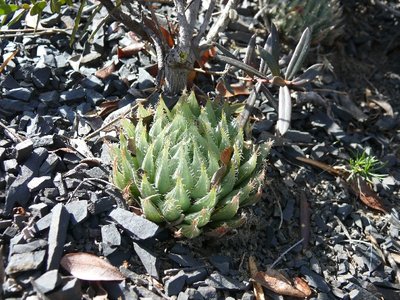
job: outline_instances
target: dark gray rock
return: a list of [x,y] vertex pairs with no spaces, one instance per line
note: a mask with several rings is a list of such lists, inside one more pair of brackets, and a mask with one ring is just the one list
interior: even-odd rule
[[43,103],[50,107],[57,107],[59,102],[60,96],[58,91],[52,90],[54,91],[50,91],[42,93],[39,96],[39,100]]
[[86,94],[84,89],[82,88],[79,88],[68,91],[62,92],[60,95],[60,102],[68,104],[85,101],[85,98]]
[[67,210],[62,203],[58,203],[52,210],[52,214],[50,228],[48,236],[48,241],[49,245],[48,250],[47,266],[46,270],[58,269],[63,252],[63,247],[65,243],[67,234],[67,230],[70,216]]
[[80,299],[82,298],[81,285],[80,280],[76,278],[72,278],[68,277],[66,282],[62,284],[62,288],[61,289],[56,291],[57,292],[50,293],[46,295],[49,299],[55,300],[74,299]]
[[296,130],[289,129],[285,134],[285,138],[291,141],[291,142],[302,143],[311,143],[313,139],[312,135],[309,133]]
[[229,274],[231,267],[232,263],[232,259],[229,257],[228,256],[214,255],[209,258],[210,263],[222,274],[225,275]]
[[26,139],[26,140],[19,143],[15,146],[16,153],[16,157],[17,161],[21,163],[22,162],[28,158],[31,154],[33,150],[33,143],[31,139]]
[[19,254],[30,252],[33,252],[37,250],[40,250],[44,248],[48,245],[47,241],[43,239],[39,239],[37,240],[36,240],[26,244],[15,244],[10,247],[10,255]]
[[7,74],[2,82],[0,82],[0,87],[1,87],[5,89],[9,90],[13,89],[18,88],[20,87],[19,83],[14,78],[11,74]]
[[140,90],[152,87],[154,86],[154,78],[143,68],[139,68],[138,78],[137,83],[137,88]]
[[101,227],[101,231],[103,250],[103,255],[107,256],[113,252],[115,251],[115,249],[121,245],[121,237],[120,233],[117,228],[114,224],[109,224]]
[[177,274],[169,278],[165,281],[164,286],[165,291],[168,296],[178,295],[182,290],[185,284],[187,277],[187,276],[183,271],[179,271]]
[[135,238],[141,239],[145,239],[153,237],[158,233],[159,229],[158,225],[142,217],[136,215],[126,210],[119,208],[117,208],[110,212],[109,216],[113,219],[125,230]]
[[339,204],[338,207],[336,214],[339,216],[342,221],[343,221],[351,214],[353,210],[353,206],[347,203],[341,203],[343,204]]
[[307,281],[311,287],[315,288],[322,292],[327,293],[331,292],[330,291],[330,287],[325,281],[323,277],[312,271],[303,265],[300,270],[301,273],[306,277]]
[[29,110],[29,105],[23,101],[19,100],[4,98],[0,101],[0,109],[2,109],[4,114],[10,116],[18,112],[22,112],[25,110]]
[[39,277],[33,281],[34,288],[40,293],[44,294],[49,292],[52,291],[59,286],[61,282],[61,278],[58,272],[58,270],[52,270],[43,274]]
[[178,298],[177,300],[202,300],[206,299],[201,295],[202,294],[195,289],[193,288],[188,288],[184,291],[179,293]]
[[28,88],[19,87],[21,88],[17,88],[9,90],[5,95],[5,96],[10,98],[13,99],[20,100],[26,102],[28,102],[30,99],[32,95],[32,90]]
[[39,268],[42,264],[45,258],[46,250],[41,250],[39,251],[22,253],[20,254],[15,254],[11,256],[6,267],[5,271],[8,275],[24,271],[35,270]]
[[7,160],[4,160],[3,163],[3,170],[7,173],[11,173],[16,174],[18,170],[18,163],[16,159],[11,159]]
[[[53,145],[54,143],[54,135],[43,135],[39,136],[36,136],[31,138],[31,139],[33,143],[33,148],[54,146]],[[50,153],[53,154],[55,153]]]
[[42,89],[46,87],[50,80],[51,74],[51,69],[48,67],[44,67],[40,68],[35,68],[32,74],[32,80],[34,84],[37,88]]
[[92,167],[94,168],[90,168],[84,171],[85,175],[90,178],[106,179],[108,176],[108,175],[104,169],[99,167]]
[[15,180],[10,186],[7,192],[6,197],[6,201],[4,210],[5,214],[9,214],[17,202],[24,207],[30,198],[30,192],[28,186],[29,181],[38,174],[39,168],[43,161],[47,157],[48,153],[45,148],[38,148],[33,150],[32,154],[26,162],[21,167],[20,173]]
[[112,198],[107,196],[105,197],[100,197],[95,193],[91,193],[90,202],[88,206],[88,209],[91,214],[95,215],[103,212],[110,211],[114,208],[115,202]]
[[38,204],[34,204],[30,206],[29,205],[29,209],[32,215],[37,216],[40,218],[43,218],[48,213],[49,209],[48,205],[44,203],[36,203]]
[[39,177],[35,177],[30,180],[27,186],[30,192],[35,192],[41,190],[45,188],[48,188],[53,186],[52,178],[49,176],[43,176]]
[[180,266],[183,267],[193,267],[200,266],[201,264],[198,260],[194,259],[192,255],[188,254],[182,254],[170,253],[169,252],[168,257]]
[[256,299],[254,295],[255,294],[253,294],[249,292],[245,292],[242,296],[241,300],[252,300]]
[[105,100],[105,97],[100,93],[94,90],[90,89],[86,89],[86,98],[90,104],[95,105],[95,106],[98,105]]
[[39,170],[39,175],[42,176],[51,175],[61,161],[60,157],[56,154],[54,153],[50,153],[46,160],[44,161]]
[[163,300],[166,298],[161,297],[154,293],[149,290],[143,286],[137,286],[136,288],[137,292],[141,297],[140,299],[144,298],[145,299],[159,300]]
[[218,300],[218,296],[216,288],[215,288],[211,286],[201,286],[197,288],[197,291],[201,294],[204,299],[211,300]]
[[146,270],[148,274],[158,279],[159,277],[157,267],[158,262],[156,254],[151,251],[146,247],[142,245],[135,242],[134,243],[134,249],[136,253],[139,257]]
[[189,285],[193,284],[193,283],[205,280],[208,274],[206,268],[199,268],[198,270],[190,271],[185,271],[186,277],[187,275],[186,283]]
[[95,90],[95,91],[100,93],[103,91],[104,85],[104,84],[101,79],[100,79],[93,75],[83,78],[80,83],[81,85],[81,86],[89,90]]
[[246,290],[247,286],[241,282],[232,278],[222,275],[216,272],[213,272],[205,281],[206,284],[215,288],[218,290],[226,290],[233,291]]
[[70,221],[72,225],[75,225],[82,222],[88,218],[88,201],[86,200],[77,200],[79,201],[74,201],[66,204],[65,207],[70,214]]

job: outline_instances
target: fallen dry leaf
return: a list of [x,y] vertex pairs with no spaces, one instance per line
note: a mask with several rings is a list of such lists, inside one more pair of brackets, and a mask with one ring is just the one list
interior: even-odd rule
[[308,284],[303,279],[299,277],[295,277],[294,282],[294,287],[299,290],[303,292],[306,296],[307,297],[309,297],[312,293],[312,292]]
[[17,49],[11,53],[4,61],[1,65],[0,68],[0,73],[2,73],[2,72],[9,63],[16,55],[19,51],[19,49]]
[[228,165],[231,160],[231,159],[233,152],[233,148],[231,147],[227,147],[221,152],[220,157],[221,162],[225,165]]
[[256,282],[260,284],[266,288],[280,295],[291,296],[291,297],[304,298],[308,296],[302,291],[293,286],[290,281],[279,272],[275,270],[271,269],[264,272],[257,272],[253,278]]
[[349,180],[348,181],[352,190],[359,198],[364,204],[371,208],[379,211],[387,214],[387,210],[384,206],[381,199],[380,198],[377,193],[375,193],[365,180],[359,176],[355,176]]
[[101,79],[105,79],[111,75],[115,70],[116,69],[115,64],[113,61],[111,64],[107,66],[102,68],[103,69],[98,70],[95,72],[95,76]]
[[234,83],[230,85],[230,87],[233,92],[233,93],[228,90],[225,85],[222,81],[219,81],[217,84],[216,89],[221,96],[227,98],[233,97],[239,95],[248,95],[251,93],[250,92],[246,86],[244,84],[240,83]]
[[131,42],[133,43],[123,48],[118,47],[117,50],[117,55],[119,59],[124,58],[128,58],[132,57],[144,48],[145,44],[142,42]]
[[61,266],[67,271],[77,278],[82,280],[95,281],[120,281],[125,279],[118,269],[99,257],[95,255],[87,253],[79,252],[77,253],[72,253],[64,255],[61,261]]
[[[265,300],[265,297],[264,292],[262,287],[259,283],[255,282],[254,281],[253,286],[254,294],[256,299],[259,300]],[[258,272],[255,260],[256,259],[252,256],[250,256],[249,259],[249,269],[251,277],[255,276],[257,273]]]

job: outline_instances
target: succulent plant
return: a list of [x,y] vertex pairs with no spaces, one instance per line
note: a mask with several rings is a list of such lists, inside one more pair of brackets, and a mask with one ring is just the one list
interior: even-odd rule
[[245,220],[240,211],[242,207],[253,204],[260,199],[264,177],[265,159],[271,146],[267,143],[257,145],[245,139],[243,129],[237,126],[232,107],[225,103],[219,106],[208,100],[204,106],[199,106],[194,93],[181,97],[173,109],[169,110],[161,99],[154,112],[141,106],[137,110],[136,123],[127,119],[123,120],[119,145],[114,146],[113,182],[128,195],[131,203],[140,206],[146,218],[157,223],[165,223],[176,229],[176,235],[194,238],[204,231],[217,236],[243,224]]
[[313,32],[312,39],[312,43],[315,44],[320,42],[329,36],[329,40],[332,40],[342,33],[341,23],[342,19],[342,9],[339,0],[296,0],[292,1],[278,0],[271,0],[267,2],[269,8],[268,13],[273,21],[280,31],[284,33],[286,36],[294,38],[297,41],[306,27],[310,28]]

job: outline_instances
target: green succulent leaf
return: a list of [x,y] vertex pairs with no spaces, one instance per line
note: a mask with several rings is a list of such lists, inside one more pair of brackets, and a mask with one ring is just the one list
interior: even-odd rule
[[228,203],[214,212],[211,217],[212,221],[220,221],[229,220],[233,218],[236,215],[239,208],[240,200],[239,195],[235,195],[231,200],[232,201]]
[[273,55],[266,50],[260,47],[259,46],[257,50],[262,60],[264,60],[267,65],[270,69],[273,76],[280,76],[280,70],[278,62],[278,60],[273,57]]
[[279,104],[278,115],[277,128],[280,134],[283,135],[286,133],[289,128],[291,119],[292,106],[290,92],[287,86],[284,86],[279,88]]
[[160,223],[164,221],[164,219],[160,211],[153,201],[156,197],[156,201],[160,199],[156,196],[149,196],[149,197],[139,200],[141,201],[141,205],[144,214],[147,219],[156,223]]

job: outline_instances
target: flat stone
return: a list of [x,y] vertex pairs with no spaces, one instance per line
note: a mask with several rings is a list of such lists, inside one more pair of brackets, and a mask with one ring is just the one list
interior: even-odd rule
[[21,87],[20,86],[19,83],[14,78],[11,74],[7,74],[2,82],[0,82],[0,87],[4,88],[8,90],[9,90]]
[[194,259],[192,255],[188,254],[182,254],[170,253],[169,252],[168,257],[180,266],[183,267],[193,267],[200,266],[201,264],[198,260]]
[[30,211],[32,215],[38,216],[39,218],[43,218],[48,213],[49,209],[47,204],[43,203],[36,203],[38,204],[34,204],[30,206],[29,207],[29,211]]
[[117,208],[110,212],[109,216],[113,219],[125,230],[135,238],[141,239],[145,239],[153,237],[158,233],[159,229],[158,225],[142,217],[136,215],[128,211],[121,208]]
[[81,299],[82,297],[81,284],[79,279],[78,278],[74,278],[70,279],[68,277],[67,282],[63,283],[62,287],[61,289],[56,291],[57,292],[50,293],[46,295],[49,299],[55,300],[72,299]]
[[209,258],[210,263],[222,274],[225,275],[229,274],[232,262],[232,259],[229,257],[227,256],[215,255]]
[[61,278],[58,272],[58,270],[52,270],[43,274],[39,277],[34,280],[33,283],[35,289],[39,292],[43,294],[47,293],[51,291],[52,291],[59,286],[61,282]]
[[336,213],[340,218],[343,221],[351,214],[354,209],[353,206],[347,203],[342,203],[338,205],[338,208]]
[[18,203],[24,207],[30,198],[30,192],[28,186],[29,181],[38,174],[39,167],[46,158],[48,154],[47,150],[44,148],[38,148],[34,149],[31,155],[27,161],[22,165],[20,173],[15,180],[10,186],[7,192],[5,206],[4,210],[5,214],[10,214],[13,207]]
[[79,201],[74,201],[66,204],[65,207],[70,214],[71,215],[70,219],[71,225],[75,225],[82,222],[88,218],[88,201],[86,200],[77,200]]
[[64,103],[68,103],[68,104],[72,103],[81,102],[85,100],[85,98],[86,94],[84,89],[82,88],[79,88],[68,91],[62,92],[60,95],[60,102]]
[[39,100],[43,103],[50,107],[57,107],[59,103],[60,96],[58,91],[52,90],[54,91],[50,91],[42,93],[39,96]]
[[50,176],[56,168],[60,162],[61,161],[60,157],[56,154],[54,153],[50,153],[46,160],[44,161],[39,170],[39,175],[42,176],[46,176],[46,175]]
[[0,109],[4,110],[7,114],[7,115],[11,115],[18,112],[22,112],[25,110],[29,109],[29,108],[28,104],[23,101],[19,100],[11,99],[7,98],[3,98],[0,102]]
[[20,254],[15,254],[11,256],[6,267],[5,271],[7,275],[14,274],[20,272],[38,269],[42,264],[44,260],[46,254],[46,250],[41,250],[39,251],[22,253]]
[[35,192],[41,190],[45,188],[48,188],[53,186],[52,178],[49,176],[43,176],[39,177],[35,177],[30,180],[27,186],[30,192]]
[[324,293],[328,293],[330,292],[330,288],[328,284],[325,281],[323,277],[312,271],[303,265],[300,270],[301,273],[306,277],[307,281],[311,287],[313,287]]
[[50,211],[50,213],[41,218],[35,223],[33,227],[35,232],[40,232],[50,227],[50,226],[52,219],[52,214]]
[[93,75],[90,76],[85,78],[80,81],[80,85],[85,88],[90,90],[90,89],[100,93],[103,91],[104,85],[104,84],[101,79],[100,79]]
[[20,254],[29,252],[33,252],[37,250],[40,250],[44,248],[48,245],[47,241],[43,239],[39,239],[37,240],[36,240],[26,244],[16,244],[12,245],[10,253],[12,255],[16,254]]
[[179,271],[177,274],[169,278],[165,281],[164,286],[165,291],[168,296],[178,295],[182,290],[186,282],[187,277],[185,273],[183,271]]
[[159,278],[158,272],[157,269],[157,262],[158,264],[157,256],[144,246],[134,242],[134,249],[136,253],[139,257],[147,272],[150,275],[157,279]]
[[66,239],[70,215],[66,209],[63,204],[59,203],[52,210],[52,214],[50,228],[48,236],[48,241],[49,245],[48,250],[47,266],[47,270],[58,269],[63,252],[63,247],[65,243]]
[[28,88],[25,88],[21,87],[19,88],[15,88],[8,91],[5,95],[7,97],[13,99],[20,100],[26,102],[28,102],[30,99],[32,95],[32,90]]
[[143,68],[139,68],[137,86],[138,89],[140,90],[152,87],[154,86],[154,78]]
[[[109,224],[101,227],[101,232],[103,248],[103,255],[107,256],[112,253],[115,249],[121,245],[121,235],[117,228],[114,224]],[[104,253],[106,248],[108,249],[107,253]]]
[[206,284],[215,288],[218,290],[224,290],[235,291],[244,290],[248,287],[246,285],[232,278],[222,275],[217,272],[214,272],[205,280]]
[[2,164],[3,164],[3,170],[7,173],[11,173],[16,174],[18,170],[18,163],[16,159],[10,159],[8,160],[4,160]]
[[187,275],[186,283],[189,285],[193,284],[193,283],[205,280],[208,274],[206,268],[199,268],[198,270],[190,271],[185,271],[186,277]]
[[16,154],[16,158],[18,162],[22,162],[28,158],[31,154],[33,150],[33,143],[31,139],[26,139],[26,140],[19,143],[15,146]]
[[48,67],[43,67],[39,68],[35,68],[32,74],[32,80],[34,84],[37,88],[42,89],[46,87],[50,80],[51,74],[51,69]]
[[93,105],[98,105],[105,100],[105,97],[100,93],[92,89],[86,89],[86,98],[90,104],[91,103]]
[[218,300],[218,296],[216,288],[215,288],[211,286],[201,286],[197,288],[197,291],[201,294],[204,299],[211,300]]

